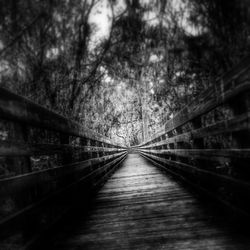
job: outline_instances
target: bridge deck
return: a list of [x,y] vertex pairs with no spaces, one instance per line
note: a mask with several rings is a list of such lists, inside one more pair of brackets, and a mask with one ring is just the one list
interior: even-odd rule
[[66,250],[67,249],[140,249],[186,249],[250,249],[250,238],[240,232],[238,227],[227,221],[218,213],[211,212],[211,208],[207,208],[208,205],[201,205],[198,199],[177,182],[166,176],[155,167],[151,165],[144,159],[138,155],[134,154],[130,154],[121,167],[109,180],[98,194],[92,210],[90,210],[88,215],[79,214],[67,222],[59,231],[55,232],[52,242],[49,243],[50,249]]

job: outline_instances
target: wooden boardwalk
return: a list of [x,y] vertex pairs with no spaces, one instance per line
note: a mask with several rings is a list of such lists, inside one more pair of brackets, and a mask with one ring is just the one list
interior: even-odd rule
[[55,233],[46,249],[66,250],[91,249],[99,250],[128,249],[144,250],[151,249],[173,249],[180,250],[195,249],[199,250],[208,249],[230,249],[234,250],[241,249],[250,249],[250,237],[240,232],[237,226],[227,221],[221,214],[213,212],[203,204],[191,193],[180,184],[165,175],[159,170],[153,166],[140,156],[135,154],[130,154],[121,167],[109,180],[98,194],[93,205],[93,209],[89,210],[88,214],[83,213],[79,213],[69,220],[59,229]]

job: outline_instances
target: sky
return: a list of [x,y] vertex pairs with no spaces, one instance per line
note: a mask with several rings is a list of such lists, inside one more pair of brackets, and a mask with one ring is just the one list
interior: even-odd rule
[[[95,24],[97,28],[98,29],[93,38],[93,43],[97,42],[102,38],[107,38],[109,34],[110,26],[111,25],[110,18],[112,17],[112,13],[110,5],[108,1],[109,0],[101,0],[93,9],[90,15],[89,22],[91,24]],[[195,35],[197,32],[195,28],[189,24],[187,20],[188,16],[188,15],[187,11],[184,15],[184,19],[180,22],[180,25],[184,28],[187,33]],[[121,13],[125,8],[125,4],[124,0],[117,0],[117,2],[114,9],[115,9],[116,13],[114,14]],[[186,9],[182,1],[180,0],[171,0],[172,4],[176,11],[180,10],[180,8]],[[149,23],[154,26],[155,20],[155,15],[153,11],[152,12],[148,12],[146,17],[145,18],[146,20],[150,20]],[[144,4],[145,3],[149,3],[152,1],[150,0],[142,0]]]
[[109,6],[107,0],[101,0],[95,7],[92,11],[90,15],[89,22],[94,24],[97,26],[98,30],[96,36],[100,37],[104,37],[108,36],[109,30],[110,25],[109,16],[111,16],[111,11]]
[[[111,7],[108,1],[109,0],[101,0],[93,9],[91,13],[90,14],[89,22],[90,24],[94,24],[96,25],[98,30],[97,31],[95,35],[94,40],[96,43],[99,39],[103,38],[107,38],[109,34],[111,24],[112,12]],[[125,6],[124,0],[118,0],[116,5],[115,6],[114,10],[116,11],[115,14],[119,14],[120,13],[124,10]]]

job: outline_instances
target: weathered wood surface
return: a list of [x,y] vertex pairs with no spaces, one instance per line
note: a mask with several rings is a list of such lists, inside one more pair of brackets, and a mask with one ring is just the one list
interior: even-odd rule
[[207,209],[208,204],[201,205],[199,200],[182,186],[178,183],[168,177],[140,156],[136,154],[130,154],[122,166],[109,180],[98,194],[94,202],[93,207],[87,216],[79,210],[80,212],[63,223],[64,226],[59,229],[55,230],[51,240],[47,242],[48,246],[42,246],[42,249],[66,250],[75,249],[106,249],[110,250],[115,249],[143,249],[174,249],[178,250],[197,249],[238,249],[250,249],[250,237],[245,233],[240,232],[237,226],[226,220],[225,216],[218,212],[215,214],[210,203]]
[[[250,80],[250,57],[247,57],[239,63],[233,67],[230,71],[226,73],[220,78],[216,82],[213,86],[209,88],[199,95],[193,102],[189,104],[184,108],[176,115],[172,119],[168,120],[162,128],[153,135],[146,141],[140,145],[144,145],[150,143],[152,144],[152,141],[159,139],[160,136],[164,135],[172,130],[181,126],[192,120],[205,114],[226,102],[228,102],[243,93],[249,93],[250,89],[249,78]],[[235,104],[238,108],[242,105],[240,103],[242,95]],[[250,98],[247,95],[243,98]]]
[[96,140],[104,142],[110,144],[114,144],[110,139],[94,131],[87,129],[83,128],[82,125],[66,118],[64,116],[60,115],[25,98],[21,96],[15,94],[1,87],[0,88],[0,115],[1,119],[10,120],[33,126],[64,133],[70,135],[82,137]]
[[14,142],[6,141],[1,141],[0,148],[0,156],[28,156],[33,155],[37,156],[42,155],[51,155],[59,153],[61,153],[64,151],[72,152],[73,150],[75,151],[79,151],[83,153],[96,152],[108,152],[113,153],[122,151],[126,151],[125,150],[124,148],[107,148],[103,147],[87,146],[75,146],[64,144],[66,145],[60,144],[22,144]]
[[206,90],[198,96],[171,119],[167,121],[163,127],[156,133],[151,136],[148,140],[137,146],[133,147],[134,150],[150,160],[160,167],[183,179],[200,190],[202,190],[221,203],[231,209],[236,210],[240,213],[250,217],[250,168],[249,170],[250,159],[250,56],[234,67],[227,73],[219,79]]
[[43,232],[68,211],[74,202],[78,200],[78,195],[85,193],[86,199],[91,191],[95,191],[119,165],[125,158],[127,153],[127,148],[92,130],[85,128],[80,124],[52,111],[10,91],[0,87],[0,249],[6,249],[1,246],[9,243],[19,249],[30,243],[35,237]]

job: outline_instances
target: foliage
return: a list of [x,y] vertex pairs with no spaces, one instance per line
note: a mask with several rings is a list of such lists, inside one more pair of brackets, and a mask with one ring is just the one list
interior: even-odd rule
[[[0,85],[10,89],[81,123],[85,126],[128,145],[136,145],[160,128],[164,123],[208,86],[215,83],[215,79],[222,73],[226,71],[242,57],[249,53],[249,19],[247,14],[249,9],[247,1],[225,0],[178,0],[155,0],[151,1],[141,0],[59,0],[41,1],[0,0]],[[100,23],[91,21],[96,16],[106,17],[106,34],[100,34]]]

